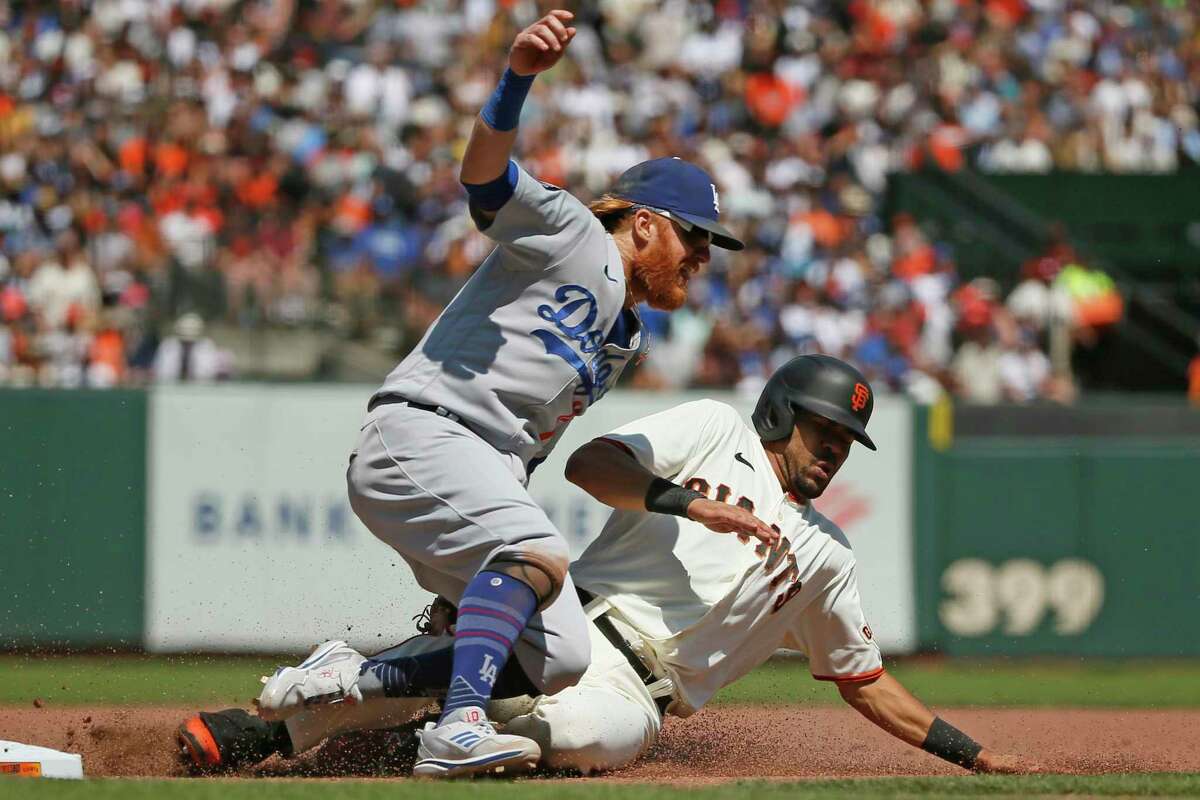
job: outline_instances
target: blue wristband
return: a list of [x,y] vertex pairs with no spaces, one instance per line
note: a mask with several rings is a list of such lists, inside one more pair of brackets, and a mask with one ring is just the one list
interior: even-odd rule
[[480,116],[486,124],[494,130],[503,132],[515,129],[518,124],[522,106],[536,75],[519,76],[510,69],[506,69],[493,93],[481,111]]

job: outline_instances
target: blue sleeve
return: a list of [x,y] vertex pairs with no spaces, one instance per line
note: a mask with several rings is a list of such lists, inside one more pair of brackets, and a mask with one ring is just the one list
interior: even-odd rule
[[509,160],[506,171],[495,179],[483,184],[473,184],[463,183],[473,207],[490,212],[499,210],[513,195],[517,184],[519,173],[515,161]]

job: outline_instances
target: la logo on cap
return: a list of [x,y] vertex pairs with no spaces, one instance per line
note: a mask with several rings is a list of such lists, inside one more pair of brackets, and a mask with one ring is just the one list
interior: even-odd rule
[[717,187],[713,184],[709,183],[712,189],[713,197],[713,201],[714,211],[718,213],[718,215],[720,211],[719,206],[719,197]]

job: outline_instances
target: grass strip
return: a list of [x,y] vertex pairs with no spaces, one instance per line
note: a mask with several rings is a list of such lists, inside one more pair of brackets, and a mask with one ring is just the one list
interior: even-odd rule
[[[937,706],[1147,708],[1200,708],[1200,661],[1053,661],[904,659],[888,663],[888,669],[925,702]],[[292,662],[292,657],[246,657],[205,655],[153,656],[68,656],[0,655],[0,705],[28,705],[36,698],[57,705],[245,705],[259,692],[258,676],[271,673],[279,664]],[[811,679],[803,659],[775,659],[719,693],[713,702],[731,704],[789,702],[820,705],[841,703],[835,686]]]
[[782,782],[742,781],[717,785],[685,787],[655,784],[597,782],[503,781],[452,782],[390,781],[148,780],[41,781],[34,779],[6,779],[0,789],[6,797],[45,800],[127,798],[134,800],[171,797],[197,800],[271,800],[275,798],[336,800],[477,800],[482,792],[491,800],[715,800],[794,800],[798,798],[1019,797],[1116,796],[1195,796],[1200,793],[1200,773],[1161,773],[1155,774],[928,777]]

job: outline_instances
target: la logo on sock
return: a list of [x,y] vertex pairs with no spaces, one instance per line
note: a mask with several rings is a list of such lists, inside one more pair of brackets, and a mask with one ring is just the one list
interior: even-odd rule
[[481,680],[490,686],[494,686],[495,681],[497,677],[497,669],[493,662],[492,655],[485,655],[483,663],[479,671],[479,676]]

